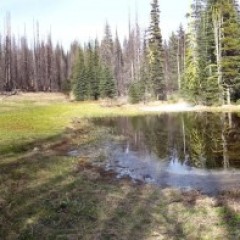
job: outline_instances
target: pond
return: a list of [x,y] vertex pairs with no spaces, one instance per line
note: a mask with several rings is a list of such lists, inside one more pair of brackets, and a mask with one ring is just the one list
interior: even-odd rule
[[139,181],[156,184],[163,187],[174,187],[188,189],[195,189],[207,193],[213,193],[230,188],[240,187],[240,114],[224,113],[170,113],[168,114],[154,115],[131,117],[102,118],[93,120],[95,125],[107,127],[111,129],[113,135],[117,136],[121,140],[111,145],[111,155],[107,161],[106,169],[115,171],[118,177],[129,177],[135,181]]

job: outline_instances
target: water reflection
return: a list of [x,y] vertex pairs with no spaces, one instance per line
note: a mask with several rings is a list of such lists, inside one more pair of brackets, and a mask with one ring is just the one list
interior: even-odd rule
[[199,188],[204,190],[203,181],[205,186],[211,184],[213,189],[217,183],[231,184],[240,183],[240,124],[240,118],[238,114],[226,113],[222,114],[204,113],[183,113],[181,114],[166,114],[155,116],[150,116],[126,118],[124,117],[116,118],[98,119],[94,120],[95,124],[103,125],[111,128],[114,135],[124,135],[124,139],[112,149],[112,157],[109,161],[107,167],[119,173],[119,177],[125,176],[129,176],[134,179],[149,182],[153,182],[162,185]]

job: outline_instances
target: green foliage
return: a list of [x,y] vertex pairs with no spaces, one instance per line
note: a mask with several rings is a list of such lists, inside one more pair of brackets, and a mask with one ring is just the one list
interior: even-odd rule
[[222,29],[224,38],[222,38],[222,59],[221,63],[222,73],[223,82],[222,82],[224,90],[228,88],[230,89],[231,97],[232,100],[235,100],[240,97],[236,95],[240,94],[239,93],[240,77],[240,25],[238,13],[234,1],[224,1],[223,6],[224,11],[222,12],[223,20]]
[[178,51],[178,46],[179,42],[178,37],[175,33],[172,33],[169,40],[168,47],[168,58],[169,64],[168,69],[169,73],[168,74],[168,89],[172,91],[174,91],[178,90],[178,67],[177,60],[179,52]]
[[162,37],[160,28],[159,23],[160,25],[160,13],[158,0],[153,0],[151,6],[152,6],[151,15],[151,21],[149,29],[150,38],[149,41],[149,65],[150,75],[151,87],[151,91],[157,99],[165,100],[166,98],[166,89],[164,76],[163,69],[163,56]]
[[197,103],[202,103],[208,105],[223,103],[238,99],[240,96],[239,92],[240,80],[240,28],[239,15],[237,9],[236,2],[233,0],[228,1],[214,0],[209,0],[204,3],[199,0],[194,0],[191,16],[189,23],[189,31],[186,44],[186,64],[183,85],[183,91],[185,96]]
[[114,98],[116,95],[116,86],[115,84],[113,75],[111,71],[108,67],[107,68],[106,66],[101,69],[100,89],[100,94],[102,98]]
[[140,86],[140,84],[135,82],[131,84],[129,88],[129,92],[128,92],[130,103],[135,104],[141,101],[142,100],[142,96]]
[[104,98],[113,98],[116,94],[116,88],[114,79],[113,74],[109,67],[105,67],[105,65],[101,62],[100,58],[99,47],[97,40],[96,39],[94,47],[92,43],[88,43],[88,44],[85,50],[79,49],[79,55],[74,67],[73,71],[72,84],[72,89],[74,94],[77,101],[92,100],[98,100],[100,96]]
[[87,72],[84,66],[81,70],[79,75],[78,78],[77,78],[73,88],[73,92],[77,101],[83,101],[87,99],[88,97],[88,91],[89,91],[88,87],[88,83],[86,82],[87,78]]
[[78,52],[78,57],[75,64],[73,69],[72,84],[73,93],[77,101],[82,101],[86,99],[88,94],[87,71],[85,64],[84,53],[83,49],[79,47]]

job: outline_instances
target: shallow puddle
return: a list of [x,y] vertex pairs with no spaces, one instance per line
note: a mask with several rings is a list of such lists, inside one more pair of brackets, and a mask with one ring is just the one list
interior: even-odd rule
[[167,186],[189,189],[196,189],[206,193],[214,193],[231,188],[240,188],[240,118],[237,114],[227,113],[222,114],[204,113],[184,113],[180,114],[164,114],[156,116],[151,115],[147,116],[108,118],[95,119],[94,124],[111,128],[112,133],[119,141],[111,145],[111,156],[107,159],[106,169],[113,170],[117,173],[119,178],[124,177],[129,177],[136,181],[142,181],[157,184],[164,187]]

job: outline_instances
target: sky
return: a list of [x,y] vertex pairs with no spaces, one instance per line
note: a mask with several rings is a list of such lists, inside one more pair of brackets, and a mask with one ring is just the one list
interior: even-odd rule
[[[27,34],[30,39],[33,35],[33,20],[39,20],[41,38],[44,38],[51,29],[52,37],[54,42],[60,42],[67,49],[73,40],[78,40],[82,43],[97,37],[101,39],[103,35],[104,26],[107,20],[110,25],[114,35],[116,27],[121,40],[128,34],[128,20],[130,15],[131,22],[135,23],[135,13],[138,12],[138,20],[141,28],[143,29],[148,27],[150,20],[150,4],[151,0],[0,0],[0,15],[2,19],[0,17],[0,33],[4,26],[4,18],[6,12],[10,12],[11,16],[12,32],[17,35],[24,34],[24,27],[25,25]],[[191,3],[191,0],[159,0],[161,13],[160,22],[163,38],[167,39],[171,32],[176,30],[181,22],[186,26],[186,20],[185,16]]]

